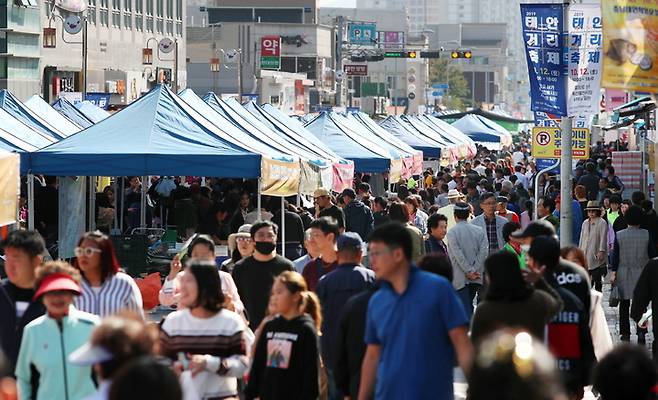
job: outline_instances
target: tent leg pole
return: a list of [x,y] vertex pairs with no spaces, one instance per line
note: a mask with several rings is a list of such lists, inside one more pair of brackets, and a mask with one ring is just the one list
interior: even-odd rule
[[118,186],[117,182],[119,178],[118,177],[114,179],[113,184],[114,197],[113,201],[114,211],[114,221],[113,226],[115,230],[118,229],[118,226],[120,214],[118,213],[117,212],[118,198],[119,194],[118,190]]
[[121,201],[121,205],[118,216],[119,220],[119,228],[121,232],[122,235],[124,231],[124,214],[125,202],[124,193],[125,181],[125,177],[121,177],[121,183],[119,186],[119,191],[114,195]]
[[285,238],[285,206],[284,208],[285,198],[281,196],[281,226],[280,231],[282,236],[281,239],[281,254],[285,259],[285,243],[286,245]]
[[142,228],[146,228],[146,193],[147,189],[146,184],[148,177],[143,175],[142,180],[141,196],[140,213],[140,227]]
[[299,208],[301,204],[301,195],[299,192],[296,197],[296,206]]
[[262,183],[261,178],[258,178],[257,195],[257,220],[260,221],[262,220],[261,201],[261,192],[262,188],[261,187]]
[[96,187],[95,182],[96,180],[94,176],[90,176],[92,177],[87,177],[88,181],[89,193],[89,202],[88,206],[89,208],[88,212],[89,218],[89,231],[93,231],[96,230],[95,212],[96,192]]
[[28,176],[28,230],[35,230],[35,217],[34,213],[35,209],[35,201],[34,196],[35,198],[34,181],[34,175],[30,173]]

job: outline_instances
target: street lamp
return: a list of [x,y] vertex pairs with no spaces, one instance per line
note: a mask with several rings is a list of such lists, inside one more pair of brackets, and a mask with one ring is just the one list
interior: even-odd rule
[[[177,39],[173,39],[166,37],[158,41],[154,36],[147,39],[146,45],[142,50],[142,61],[143,65],[152,65],[153,61],[153,49],[148,45],[153,39],[157,44],[157,56],[160,61],[174,61],[172,87],[173,92],[178,92],[178,43]],[[174,59],[163,59],[160,57],[160,53],[168,54],[173,51],[174,53]]]
[[[87,15],[80,16],[75,14],[82,13],[86,10],[86,2],[81,2],[82,6],[78,7],[67,8],[60,5],[59,7],[71,14],[65,18],[60,15],[55,13],[55,4],[51,9],[47,27],[43,29],[43,48],[56,48],[56,29],[51,26],[53,18],[57,18],[63,23],[62,41],[68,44],[80,44],[82,47],[82,99],[86,99],[87,87],[87,60],[88,52],[87,29]],[[67,41],[64,35],[64,31],[71,35],[76,35],[82,31],[82,41],[78,42],[71,41]]]
[[56,46],[56,29],[54,28],[43,28],[43,47],[46,48],[55,48]]
[[213,73],[219,72],[220,68],[220,63],[219,58],[211,58],[210,61],[210,68],[211,72],[215,72]]

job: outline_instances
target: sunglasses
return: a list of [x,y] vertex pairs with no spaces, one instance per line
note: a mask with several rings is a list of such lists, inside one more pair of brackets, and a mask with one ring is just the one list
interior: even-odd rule
[[237,243],[238,242],[250,242],[253,240],[249,237],[240,236],[236,238]]
[[101,249],[89,247],[77,247],[74,249],[74,253],[76,257],[82,257],[80,256],[90,257],[95,253],[102,253]]

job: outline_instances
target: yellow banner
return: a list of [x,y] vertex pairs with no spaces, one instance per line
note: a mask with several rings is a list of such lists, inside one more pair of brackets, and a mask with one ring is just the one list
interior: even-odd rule
[[300,165],[299,161],[288,162],[270,159],[263,155],[261,165],[261,194],[275,196],[289,196],[297,194],[299,190],[300,180],[301,176]]
[[601,0],[603,24],[603,66],[602,87],[651,92],[658,92],[658,2],[654,1],[622,0]]
[[391,163],[389,175],[389,182],[397,182],[402,178],[402,174],[403,164],[402,159],[394,159],[396,160],[391,160]]
[[[532,144],[531,153],[534,158],[557,159],[561,157],[561,132],[560,128],[554,127],[534,127],[532,133]],[[575,159],[589,159],[590,137],[590,133],[588,128],[572,128],[572,157]]]
[[0,226],[8,225],[16,222],[19,204],[18,201],[20,193],[20,158],[18,154],[11,154],[5,155],[3,154],[0,158],[0,184]]

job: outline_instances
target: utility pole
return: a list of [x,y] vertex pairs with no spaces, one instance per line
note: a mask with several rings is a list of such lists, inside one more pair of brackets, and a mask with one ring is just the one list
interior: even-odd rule
[[[572,165],[572,117],[568,116],[568,109],[561,121],[561,127],[560,188],[560,245],[563,247],[572,245],[572,240],[571,236],[572,230],[572,179],[571,175]],[[563,29],[568,39],[568,30],[565,25],[568,20],[569,0],[564,2],[563,21]],[[565,93],[569,93],[568,88],[568,76],[564,81],[565,89]]]
[[[343,71],[343,52],[342,52],[344,32],[344,26],[345,22],[343,16],[338,16],[338,30],[336,40],[336,46],[335,77],[338,71]],[[342,98],[343,86],[342,79],[336,79],[336,106],[342,106],[343,104]]]

